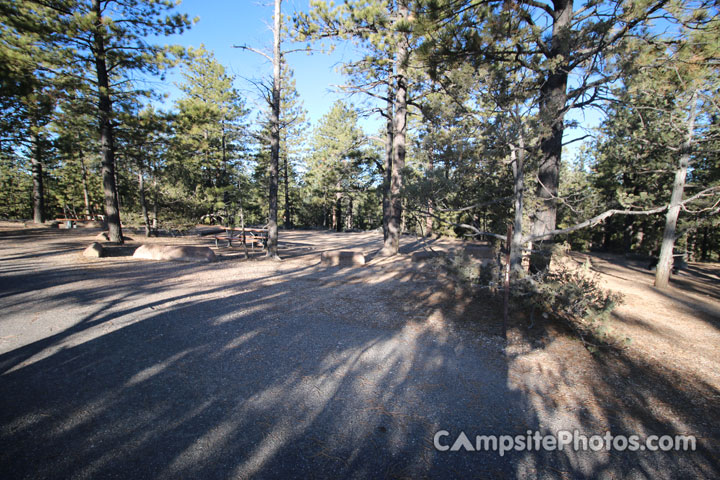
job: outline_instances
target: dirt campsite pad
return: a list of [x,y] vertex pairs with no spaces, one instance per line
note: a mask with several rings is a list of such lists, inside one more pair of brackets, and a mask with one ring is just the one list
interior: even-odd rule
[[[450,478],[711,478],[720,476],[720,266],[697,263],[675,278],[667,293],[652,289],[652,275],[641,264],[610,255],[574,255],[578,262],[589,260],[607,286],[625,293],[626,303],[616,310],[611,327],[633,339],[625,351],[592,355],[566,331],[538,321],[531,325],[517,316],[505,330],[496,301],[486,298],[469,299],[430,261],[413,261],[413,255],[429,246],[414,237],[403,238],[402,255],[388,259],[371,255],[382,245],[380,233],[281,232],[280,262],[262,260],[262,252],[250,252],[249,260],[241,247],[214,248],[214,240],[197,236],[145,240],[140,233],[128,232],[135,240],[100,259],[81,256],[99,231],[31,228],[5,223],[0,230],[0,478],[38,478]],[[514,450],[509,452],[437,450],[434,442],[450,445],[464,432],[474,442],[476,435],[554,434],[576,430],[583,435],[695,435],[697,451],[636,451]],[[145,243],[212,247],[219,260],[214,263],[148,262],[131,258],[138,239]],[[367,251],[367,264],[351,268],[320,266],[322,251]],[[460,240],[432,240],[429,245],[438,252],[464,247]]]

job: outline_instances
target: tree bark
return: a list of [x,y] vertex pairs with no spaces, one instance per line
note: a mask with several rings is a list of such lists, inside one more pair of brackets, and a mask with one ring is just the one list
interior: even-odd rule
[[524,194],[525,187],[524,180],[524,172],[525,152],[524,137],[521,130],[519,134],[518,145],[511,145],[511,155],[514,183],[514,221],[513,221],[509,263],[511,272],[517,272],[522,270],[523,234]]
[[[396,53],[395,72],[396,76],[393,133],[393,144],[391,178],[389,196],[388,234],[381,253],[387,256],[392,256],[398,253],[402,222],[402,200],[401,196],[402,182],[402,172],[405,166],[406,146],[407,100],[407,71],[410,51],[407,36],[402,36],[399,40]],[[398,16],[405,21],[409,18],[409,10],[407,0],[400,0],[398,4]]]
[[280,259],[277,252],[278,242],[278,228],[277,224],[278,202],[278,181],[280,138],[280,99],[281,53],[280,49],[281,37],[281,0],[275,0],[274,7],[273,77],[271,117],[270,121],[271,139],[270,137],[271,155],[269,170],[269,207],[268,230],[267,257],[275,259]]
[[81,168],[81,175],[84,201],[87,219],[92,219],[93,215],[92,207],[90,202],[89,193],[88,183],[87,178],[87,170],[85,165],[83,153],[81,152],[79,159]]
[[100,122],[100,138],[105,215],[108,228],[109,241],[123,244],[123,239],[120,218],[120,213],[115,176],[114,139],[112,121],[112,105],[106,59],[106,48],[103,36],[102,13],[100,0],[93,0],[93,9],[96,14],[95,30],[93,34],[95,62],[98,85],[99,102],[98,106]]
[[31,162],[33,186],[33,192],[32,196],[33,202],[33,219],[34,223],[44,223],[45,219],[44,208],[44,192],[43,175],[42,152],[42,147],[40,142],[39,135],[35,133],[32,139],[32,149]]
[[393,151],[393,134],[394,128],[393,121],[394,117],[393,113],[394,109],[394,94],[392,84],[388,84],[388,96],[386,114],[387,121],[386,126],[385,152],[384,171],[382,190],[383,196],[382,204],[383,216],[383,241],[387,241],[389,235],[388,231],[388,227],[390,219],[390,187],[392,179]]
[[687,135],[682,147],[678,166],[675,175],[670,203],[666,216],[666,220],[654,284],[658,288],[663,289],[668,287],[670,274],[673,264],[673,250],[675,242],[675,238],[677,221],[681,207],[688,167],[692,152],[694,131],[698,105],[697,92],[694,92],[691,99],[687,128]]
[[[564,128],[564,121],[567,99],[568,68],[573,0],[553,0],[553,19],[552,36],[550,42],[551,47],[548,57],[549,62],[560,61],[559,65],[550,72],[540,91],[540,100],[539,117],[543,127],[543,134],[541,142],[541,157],[538,169],[538,183],[536,189],[536,194],[540,203],[534,215],[532,230],[532,235],[541,235],[556,228],[557,200]],[[543,256],[536,256],[534,269],[545,269],[549,263],[549,257],[542,260]]]

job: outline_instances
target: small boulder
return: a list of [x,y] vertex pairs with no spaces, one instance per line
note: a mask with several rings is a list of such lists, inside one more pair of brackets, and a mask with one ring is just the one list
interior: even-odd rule
[[88,257],[95,258],[99,258],[104,256],[104,250],[101,244],[97,242],[93,242],[91,245],[86,248],[83,252],[83,256]]
[[151,244],[142,245],[136,249],[133,255],[134,258],[149,260],[180,261],[188,262],[199,261],[206,261],[211,262],[217,260],[214,253],[209,247],[183,246],[174,246]]
[[365,265],[366,261],[363,252],[357,251],[330,251],[321,253],[321,265],[326,266],[360,266]]

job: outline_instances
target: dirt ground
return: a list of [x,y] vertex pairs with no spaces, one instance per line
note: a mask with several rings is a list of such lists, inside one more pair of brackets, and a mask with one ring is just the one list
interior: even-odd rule
[[[338,478],[422,478],[427,477],[536,478],[719,478],[720,470],[720,264],[694,264],[673,278],[669,290],[656,290],[643,263],[605,254],[572,254],[578,264],[588,260],[607,288],[623,293],[626,302],[614,311],[611,328],[632,341],[623,351],[590,354],[572,334],[541,320],[529,325],[523,312],[515,312],[509,325],[503,325],[500,304],[488,295],[468,298],[444,272],[417,252],[459,250],[468,245],[451,239],[425,241],[406,235],[397,258],[375,257],[383,236],[376,232],[342,234],[316,231],[280,231],[281,262],[266,261],[257,250],[246,259],[241,248],[216,247],[211,237],[144,238],[140,232],[125,231],[132,240],[112,258],[89,259],[80,254],[100,231],[91,229],[53,230],[0,222],[0,460],[0,478]],[[693,435],[698,439],[696,452],[562,450],[497,452],[439,451],[432,444],[439,430],[449,431],[448,444],[463,431],[472,439],[477,435],[523,435],[532,430],[550,434],[576,430],[583,435]],[[127,257],[133,246],[146,243],[208,245],[220,256],[216,263],[148,262]],[[347,249],[364,250],[369,263],[357,268],[321,267],[320,252]]]

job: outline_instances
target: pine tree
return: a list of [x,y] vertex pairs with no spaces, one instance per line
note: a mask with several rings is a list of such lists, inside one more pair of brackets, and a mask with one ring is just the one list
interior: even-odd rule
[[[312,153],[308,159],[308,171],[304,179],[315,195],[323,198],[323,211],[331,215],[332,219],[329,225],[340,232],[344,228],[343,215],[345,200],[351,201],[353,193],[365,189],[366,173],[369,155],[366,149],[367,139],[357,123],[358,119],[357,113],[342,101],[336,101],[328,113],[321,118],[313,132],[310,143]],[[348,214],[353,215],[350,206]]]
[[[516,2],[492,1],[485,2],[440,0],[429,3],[425,18],[444,26],[432,35],[423,47],[435,69],[441,69],[448,63],[469,61],[478,66],[506,62],[535,76],[535,96],[533,100],[540,123],[537,131],[541,154],[537,165],[535,193],[539,200],[533,219],[532,237],[543,238],[556,227],[557,219],[559,177],[567,112],[572,108],[580,109],[595,105],[606,97],[607,90],[619,72],[611,70],[608,58],[623,50],[623,40],[632,34],[641,34],[650,19],[662,9],[668,0],[629,2],[618,0],[606,2],[592,1],[576,7],[574,0],[554,0],[550,2],[523,0]],[[577,77],[577,81],[569,82],[570,75]],[[538,268],[548,265],[546,260]]]
[[[173,9],[175,4],[168,0],[149,1],[137,0],[70,0],[46,5],[52,12],[52,23],[54,30],[49,38],[55,45],[63,48],[68,60],[63,72],[90,87],[95,97],[102,164],[102,174],[105,214],[111,241],[123,243],[116,178],[114,117],[113,104],[118,98],[135,96],[144,93],[133,88],[133,79],[138,73],[159,74],[164,68],[173,63],[173,54],[181,53],[179,48],[163,47],[148,43],[148,38],[159,35],[168,35],[184,31],[190,25],[186,15],[178,14],[164,15]],[[32,1],[27,3],[44,7],[45,3]]]
[[[312,1],[310,14],[296,17],[296,27],[300,33],[300,38],[314,40],[325,38],[337,38],[352,39],[368,53],[363,60],[349,67],[355,75],[355,89],[380,98],[386,103],[386,115],[392,123],[392,133],[388,126],[385,171],[387,178],[385,185],[385,198],[383,202],[385,242],[380,254],[395,255],[398,251],[402,224],[402,173],[405,167],[408,106],[409,78],[409,70],[414,50],[419,41],[414,31],[415,18],[413,9],[416,3],[408,0],[389,1],[385,0],[352,0],[337,6],[332,2]],[[392,109],[387,107],[391,101]]]
[[227,74],[224,67],[215,59],[213,54],[202,47],[196,50],[190,49],[183,70],[183,81],[178,86],[184,94],[175,104],[177,111],[169,156],[171,174],[184,186],[184,196],[194,196],[196,204],[193,215],[216,215],[225,210],[228,202],[237,200],[240,194],[239,187],[240,164],[246,153],[248,111],[243,98],[233,86],[235,77]]
[[[297,182],[295,168],[299,163],[304,152],[304,145],[306,141],[306,131],[308,127],[307,112],[297,90],[293,71],[284,60],[281,68],[280,91],[280,122],[279,183],[281,178],[284,199],[283,204],[283,220],[286,229],[292,226],[293,199],[294,195],[292,185]],[[270,150],[271,136],[270,123],[266,120],[271,116],[266,112],[261,112],[257,123],[263,128],[255,133],[260,150],[255,156],[256,163],[254,177],[256,182],[262,185],[264,191],[270,187],[266,173],[269,171],[270,156],[263,153]],[[270,89],[261,82],[256,85],[266,97]]]

